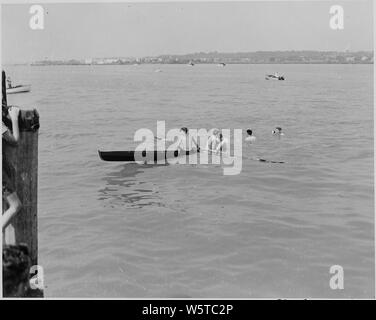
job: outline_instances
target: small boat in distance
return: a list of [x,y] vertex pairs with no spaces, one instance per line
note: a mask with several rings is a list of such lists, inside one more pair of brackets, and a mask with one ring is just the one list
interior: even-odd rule
[[283,76],[281,76],[277,73],[273,74],[275,75],[268,74],[270,75],[266,75],[265,79],[268,80],[285,80],[285,77]]
[[6,80],[7,81],[7,85],[6,92],[8,94],[12,94],[19,93],[28,92],[31,90],[31,86],[29,85],[20,85],[14,86],[12,85],[12,81],[10,77],[8,76]]
[[190,66],[194,66],[195,64],[191,61],[187,64]]
[[227,65],[224,63],[220,63],[216,66],[225,67]]
[[6,93],[8,94],[25,93],[31,91],[31,85],[16,85],[18,86],[7,87],[6,89]]

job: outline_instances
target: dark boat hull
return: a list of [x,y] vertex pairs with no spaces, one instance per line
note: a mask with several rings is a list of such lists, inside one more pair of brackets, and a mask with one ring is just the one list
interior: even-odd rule
[[[98,150],[99,156],[103,161],[124,162],[134,162],[138,161],[149,162],[155,162],[172,158],[176,158],[183,155],[178,150],[172,151],[166,151],[168,150],[162,151],[102,151]],[[184,155],[189,155],[190,153],[189,151]],[[190,152],[195,153],[197,152]]]

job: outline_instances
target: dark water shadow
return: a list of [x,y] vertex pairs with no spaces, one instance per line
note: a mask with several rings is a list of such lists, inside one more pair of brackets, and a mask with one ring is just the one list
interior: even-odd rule
[[142,208],[146,206],[163,206],[160,200],[159,191],[154,188],[152,184],[147,181],[143,181],[142,178],[138,178],[138,175],[142,174],[146,170],[157,167],[166,166],[169,164],[145,164],[141,165],[136,163],[130,163],[125,165],[117,166],[116,170],[106,173],[102,180],[104,181],[105,186],[98,190],[98,200],[104,201],[106,206],[115,207],[127,206],[133,208]]

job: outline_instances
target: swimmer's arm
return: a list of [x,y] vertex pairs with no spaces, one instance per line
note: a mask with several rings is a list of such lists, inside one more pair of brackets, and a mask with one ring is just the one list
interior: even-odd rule
[[155,137],[154,138],[155,140],[166,141],[166,139],[165,138]]
[[183,142],[183,137],[179,137],[178,140],[177,145],[176,143],[176,148],[179,150],[185,151],[185,149],[183,145],[184,141]]
[[214,143],[212,136],[211,138],[210,136],[207,142],[206,149],[210,151],[212,151]]
[[222,149],[224,145],[223,141],[222,143],[221,141],[216,148],[215,151],[217,153],[218,153],[224,150],[222,150]]
[[196,149],[199,153],[200,149],[200,148],[197,142],[194,138],[195,137],[192,137],[192,141],[195,145],[196,147]]

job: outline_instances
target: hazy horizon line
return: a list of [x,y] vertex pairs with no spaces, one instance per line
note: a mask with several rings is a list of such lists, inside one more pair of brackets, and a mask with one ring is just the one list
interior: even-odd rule
[[303,49],[299,50],[295,49],[293,50],[268,50],[246,51],[202,51],[183,53],[164,53],[156,55],[132,56],[117,55],[111,56],[89,56],[74,57],[54,58],[50,59],[49,57],[42,59],[23,61],[6,62],[2,62],[3,65],[9,65],[26,64],[41,61],[64,61],[73,60],[96,59],[109,59],[118,58],[139,59],[156,57],[169,56],[182,56],[204,54],[240,54],[263,53],[281,53],[296,52],[335,53],[373,53],[375,50],[369,50],[365,49],[361,50],[323,50]]

